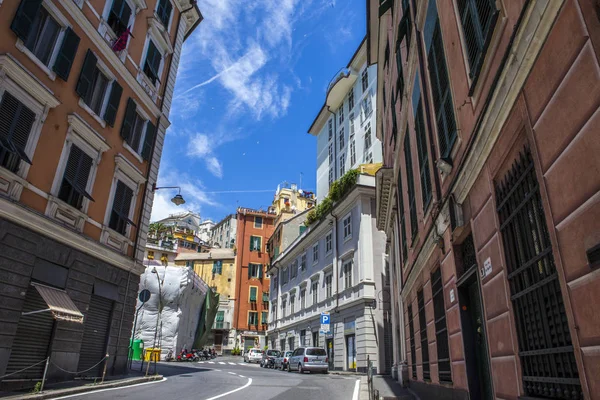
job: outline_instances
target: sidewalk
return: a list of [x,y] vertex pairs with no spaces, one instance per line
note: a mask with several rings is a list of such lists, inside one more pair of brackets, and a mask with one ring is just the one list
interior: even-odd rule
[[[402,388],[399,383],[389,376],[375,375],[373,378],[373,386],[375,391],[379,391],[379,396],[378,400],[420,400],[408,389]],[[367,377],[363,376],[361,379],[360,391],[359,396],[360,400],[370,400],[369,397]]]

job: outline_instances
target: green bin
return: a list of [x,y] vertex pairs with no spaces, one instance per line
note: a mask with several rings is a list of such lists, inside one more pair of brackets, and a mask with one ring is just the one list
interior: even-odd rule
[[138,360],[138,361],[142,360],[143,351],[144,347],[144,341],[140,339],[135,339],[137,340],[133,340],[132,353],[132,359],[134,360]]

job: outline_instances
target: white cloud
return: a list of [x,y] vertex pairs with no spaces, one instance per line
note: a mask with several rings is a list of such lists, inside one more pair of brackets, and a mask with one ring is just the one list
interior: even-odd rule
[[205,159],[205,160],[208,170],[214,175],[219,178],[223,178],[222,164],[215,156],[211,156],[206,158]]

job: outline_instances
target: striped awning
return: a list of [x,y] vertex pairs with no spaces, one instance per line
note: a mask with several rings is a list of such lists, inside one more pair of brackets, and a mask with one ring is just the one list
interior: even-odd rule
[[53,314],[54,319],[79,323],[83,323],[84,316],[70,298],[67,293],[63,290],[36,283],[32,283],[32,284],[41,296],[49,308],[41,310],[29,312],[24,314],[31,314],[49,311]]

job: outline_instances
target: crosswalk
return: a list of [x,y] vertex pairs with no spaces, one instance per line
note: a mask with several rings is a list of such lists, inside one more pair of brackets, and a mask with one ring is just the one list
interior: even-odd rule
[[217,361],[200,361],[197,363],[201,364],[220,365],[234,365],[249,366],[254,365],[256,364],[242,363],[229,362]]

